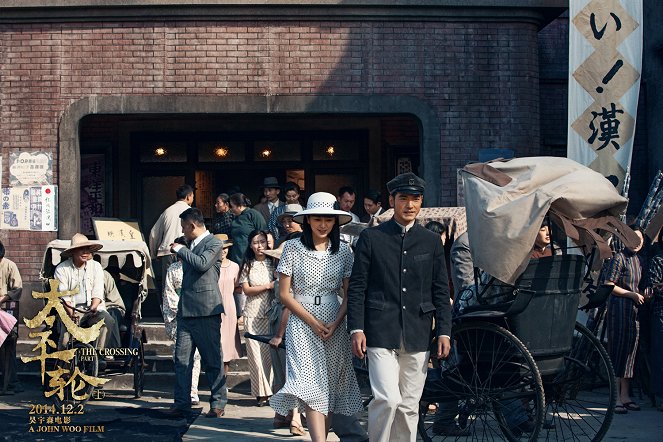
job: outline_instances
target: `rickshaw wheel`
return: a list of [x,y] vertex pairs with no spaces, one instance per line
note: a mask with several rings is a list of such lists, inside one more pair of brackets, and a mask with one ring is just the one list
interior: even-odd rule
[[[532,441],[537,439],[543,423],[544,397],[541,379],[536,363],[527,349],[517,337],[503,327],[487,322],[468,322],[454,328],[452,332],[452,356],[446,370],[442,372],[439,391],[443,408],[457,404],[454,421],[456,435],[435,426],[435,416],[428,413],[428,404],[437,402],[432,395],[425,391],[421,403],[418,429],[419,435],[424,441],[463,440],[482,441],[487,440]],[[458,400],[449,402],[450,395]]]
[[144,374],[145,368],[144,349],[144,345],[141,339],[137,337],[138,343],[138,355],[135,357],[133,365],[133,374],[134,376],[133,385],[135,396],[135,398],[140,398],[142,395],[144,387]]
[[566,358],[563,370],[551,379],[544,379],[547,403],[546,414],[547,424],[551,428],[544,430],[545,441],[600,441],[604,437],[612,422],[617,393],[614,371],[608,353],[597,338],[583,325],[576,323],[574,340],[572,350]]
[[[54,365],[54,369],[65,369],[72,375],[76,368],[86,376],[97,377],[98,373],[98,357],[95,348],[90,344],[77,342],[73,345],[77,350],[72,361],[67,361],[57,360]],[[57,394],[52,396],[54,402],[60,411],[63,406],[67,407],[71,406],[84,405],[91,397],[95,387],[85,382],[83,388],[76,391],[75,394],[79,397],[84,397],[84,399],[78,399],[73,396],[71,386],[66,386],[63,390],[64,393],[62,401]],[[49,384],[50,376],[46,375],[45,386]],[[80,353],[87,355],[85,358],[81,358]]]

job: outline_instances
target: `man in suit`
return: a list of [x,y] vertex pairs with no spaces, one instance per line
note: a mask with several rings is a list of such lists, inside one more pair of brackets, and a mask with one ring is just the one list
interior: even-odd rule
[[419,403],[427,372],[433,317],[435,317],[437,342],[437,358],[446,358],[450,349],[451,311],[444,252],[439,236],[416,223],[416,217],[422,205],[425,182],[413,173],[406,173],[398,176],[387,183],[390,204],[394,207],[394,215],[391,220],[362,232],[358,240],[353,268],[348,290],[348,327],[352,336],[352,352],[361,359],[367,354],[370,361],[369,374],[374,399],[369,406],[369,434],[371,442],[415,441]]
[[171,244],[170,249],[182,260],[183,276],[177,315],[177,331],[175,355],[175,367],[176,381],[174,395],[174,406],[165,413],[175,417],[187,416],[191,408],[191,385],[192,369],[195,350],[199,351],[211,390],[210,409],[206,416],[211,418],[222,417],[227,400],[226,379],[222,363],[222,351],[220,345],[220,316],[223,311],[218,283],[220,271],[219,257],[222,250],[222,242],[212,236],[205,226],[203,214],[197,208],[189,208],[180,214],[181,226],[185,237],[190,243],[190,249],[178,244]]
[[352,217],[352,222],[360,222],[359,217],[351,210],[354,206],[356,199],[356,193],[353,187],[349,186],[343,186],[338,190],[337,199],[339,209],[348,212]]
[[266,200],[264,203],[255,204],[254,209],[261,213],[265,219],[265,223],[268,223],[271,215],[276,209],[284,204],[279,198],[281,186],[280,186],[276,177],[266,177],[263,182],[262,188],[263,190],[263,194]]
[[363,204],[366,214],[361,218],[361,222],[368,223],[372,221],[376,217],[380,215],[384,211],[381,205],[381,193],[376,190],[370,190],[364,195]]

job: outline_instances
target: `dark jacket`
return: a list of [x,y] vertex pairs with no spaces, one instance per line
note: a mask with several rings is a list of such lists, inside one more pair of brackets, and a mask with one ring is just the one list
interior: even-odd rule
[[267,224],[264,220],[263,216],[257,211],[247,207],[239,216],[235,216],[232,222],[231,229],[231,237],[233,241],[233,245],[229,250],[228,258],[239,265],[241,265],[242,259],[248,246],[248,237],[251,232],[255,230],[267,230]]
[[430,344],[433,315],[436,319],[436,335],[451,335],[451,309],[444,250],[438,235],[416,224],[403,236],[401,227],[393,219],[376,227],[365,229],[361,234],[357,243],[354,263],[348,291],[348,330],[363,330],[366,335],[367,346],[394,349],[400,348],[402,335],[406,351],[427,351]]
[[210,234],[204,238],[191,250],[185,247],[179,248],[177,255],[182,259],[183,277],[178,309],[178,317],[197,317],[217,315],[223,312],[218,282],[220,271],[219,257],[222,249],[222,242]]

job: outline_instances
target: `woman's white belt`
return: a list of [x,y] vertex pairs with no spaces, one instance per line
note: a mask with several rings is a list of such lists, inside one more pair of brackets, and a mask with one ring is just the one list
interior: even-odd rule
[[333,294],[329,294],[325,295],[318,295],[314,296],[306,295],[297,295],[293,298],[299,302],[302,303],[319,305],[324,304],[334,303],[338,303],[337,295]]

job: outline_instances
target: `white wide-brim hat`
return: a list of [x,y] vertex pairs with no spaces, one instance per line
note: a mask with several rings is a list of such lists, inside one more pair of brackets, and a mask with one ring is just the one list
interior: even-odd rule
[[334,208],[337,199],[331,194],[326,192],[317,192],[310,196],[307,202],[306,209],[293,215],[293,220],[298,223],[302,224],[305,216],[313,215],[322,216],[329,216],[338,217],[340,226],[346,224],[352,220],[352,216],[347,212]]

